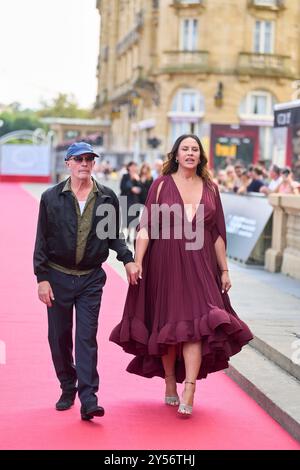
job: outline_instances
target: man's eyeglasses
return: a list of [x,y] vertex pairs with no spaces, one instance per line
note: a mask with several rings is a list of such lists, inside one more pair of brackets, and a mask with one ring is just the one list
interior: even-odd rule
[[82,163],[84,159],[87,162],[93,162],[95,158],[93,155],[84,156],[78,155],[79,156],[74,156],[69,159],[72,160],[73,160],[78,163]]

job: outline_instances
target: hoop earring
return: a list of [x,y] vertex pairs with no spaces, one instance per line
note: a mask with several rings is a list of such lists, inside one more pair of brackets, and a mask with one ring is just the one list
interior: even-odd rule
[[178,163],[178,159],[175,159],[175,163],[179,164]]

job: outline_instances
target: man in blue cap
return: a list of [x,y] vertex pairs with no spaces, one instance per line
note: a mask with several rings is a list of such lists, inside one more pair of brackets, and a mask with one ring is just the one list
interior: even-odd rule
[[[56,404],[56,409],[60,411],[69,409],[73,405],[77,391],[81,402],[81,419],[89,420],[96,416],[104,416],[104,410],[98,403],[96,394],[99,386],[99,376],[97,370],[97,336],[98,321],[102,292],[106,279],[106,275],[101,265],[107,259],[110,249],[117,251],[117,259],[123,262],[126,270],[128,281],[133,284],[137,284],[139,270],[133,261],[132,254],[119,233],[119,203],[116,194],[110,189],[97,183],[91,175],[97,155],[90,144],[83,142],[76,142],[68,148],[65,159],[71,175],[68,179],[45,191],[41,198],[34,255],[34,271],[37,278],[39,299],[47,305],[48,317],[48,337],[55,369],[62,391],[61,397]],[[75,356],[76,368],[74,364],[72,332],[73,327],[73,306],[76,311]],[[114,215],[108,220],[105,208]],[[109,227],[106,232],[102,227]]]

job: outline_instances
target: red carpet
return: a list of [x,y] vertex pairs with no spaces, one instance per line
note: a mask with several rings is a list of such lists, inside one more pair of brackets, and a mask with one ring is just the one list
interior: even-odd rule
[[59,395],[59,388],[51,361],[47,339],[46,316],[45,307],[38,301],[36,285],[32,270],[32,255],[38,206],[36,201],[17,184],[1,183],[0,188],[0,210],[2,227],[0,237],[1,270],[0,275],[0,340],[6,343],[6,365],[0,364],[0,449],[7,449],[227,449],[299,449],[297,442],[292,438],[250,398],[222,372],[214,374],[198,384],[196,404],[193,417],[189,420],[183,420],[177,417],[176,410],[162,404],[164,389],[161,379],[143,379],[129,374],[124,370],[130,358],[115,345],[107,341],[112,328],[120,319],[126,292],[126,284],[112,269],[106,266],[108,277],[101,310],[99,340],[100,402],[106,409],[105,417],[90,423],[80,421],[79,413],[79,401],[70,411],[56,412],[53,406]]

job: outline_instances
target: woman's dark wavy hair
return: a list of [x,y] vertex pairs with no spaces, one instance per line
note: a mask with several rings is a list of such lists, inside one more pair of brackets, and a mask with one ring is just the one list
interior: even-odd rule
[[212,179],[207,167],[208,161],[202,145],[199,138],[195,135],[191,134],[183,134],[177,138],[173,145],[172,149],[167,155],[167,160],[164,162],[162,172],[163,175],[169,175],[178,171],[178,164],[176,161],[177,156],[179,147],[182,141],[187,138],[192,138],[196,141],[199,146],[200,150],[200,162],[197,166],[196,172],[198,176],[200,176],[204,181],[208,183],[212,183]]

